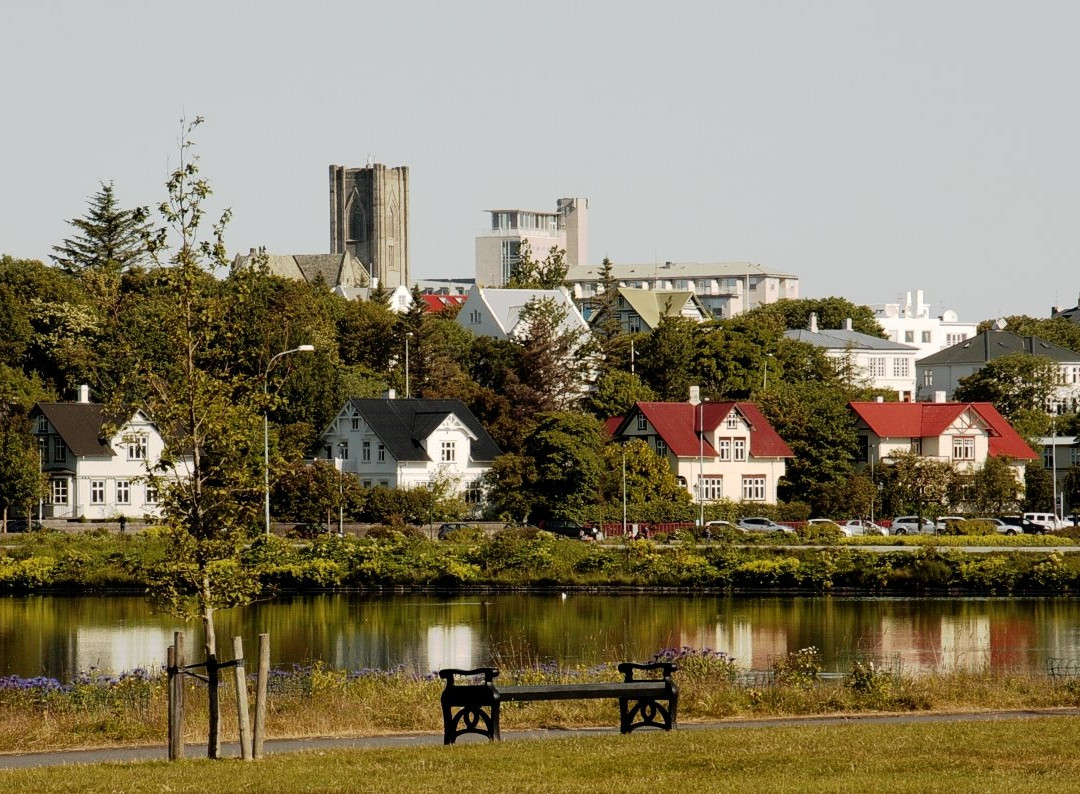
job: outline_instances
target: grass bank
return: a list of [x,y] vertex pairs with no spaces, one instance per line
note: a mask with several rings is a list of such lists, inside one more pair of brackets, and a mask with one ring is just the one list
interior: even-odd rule
[[[1049,676],[957,673],[906,676],[866,660],[856,661],[843,680],[823,680],[815,649],[798,650],[775,660],[771,670],[747,677],[722,653],[683,649],[660,652],[655,658],[671,659],[681,667],[674,677],[680,689],[679,718],[684,723],[762,717],[893,712],[973,711],[1080,706],[1080,679]],[[46,679],[0,679],[0,751],[28,751],[166,742],[166,697],[162,676],[140,672],[117,678],[81,679],[68,685]],[[441,733],[440,680],[405,672],[345,671],[316,666],[273,672],[269,682],[268,738],[339,735],[376,735],[401,732]],[[617,707],[607,701],[561,701],[524,704],[513,703],[503,706],[502,723],[505,730],[545,727],[609,727],[617,724]],[[587,668],[542,666],[515,670],[504,667],[500,683],[554,683],[619,680],[613,665]],[[190,681],[184,736],[193,743],[205,742],[206,694],[202,684]],[[236,738],[233,693],[227,684],[224,689],[224,737]]]
[[257,763],[195,761],[60,767],[0,772],[0,791],[69,792],[132,792],[151,791],[352,792],[364,787],[387,794],[450,790],[516,794],[610,794],[614,792],[700,791],[839,792],[947,792],[951,794],[1038,791],[1044,794],[1076,791],[1080,766],[1080,722],[1072,717],[977,723],[809,726],[688,731],[480,744],[465,746],[339,751],[273,756]]

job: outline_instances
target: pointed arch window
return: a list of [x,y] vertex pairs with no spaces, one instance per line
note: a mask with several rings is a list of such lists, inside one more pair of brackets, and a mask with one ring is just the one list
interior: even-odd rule
[[366,241],[367,220],[363,205],[358,193],[354,191],[350,199],[348,214],[348,240],[356,242],[362,242]]

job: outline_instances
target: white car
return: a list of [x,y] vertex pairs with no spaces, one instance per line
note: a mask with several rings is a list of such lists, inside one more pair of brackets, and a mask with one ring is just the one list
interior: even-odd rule
[[871,521],[859,519],[856,519],[845,522],[840,526],[847,536],[866,535],[871,535],[886,536],[890,534],[889,530]]
[[790,534],[794,534],[794,530],[789,527],[778,524],[770,519],[763,517],[747,517],[739,520],[737,524],[738,528],[750,532],[758,532]]
[[922,518],[921,527],[917,516],[901,516],[896,518],[892,521],[891,530],[893,535],[920,534],[936,534],[937,530],[937,524],[928,518]]

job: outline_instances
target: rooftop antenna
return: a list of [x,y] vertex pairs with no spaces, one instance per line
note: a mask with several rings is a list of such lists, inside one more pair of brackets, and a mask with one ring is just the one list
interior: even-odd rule
[[1004,318],[998,318],[994,324],[998,331],[1006,329],[1007,324],[1007,320]]
[[367,157],[367,161],[366,168],[372,168],[374,164],[374,158],[373,154],[369,153]]

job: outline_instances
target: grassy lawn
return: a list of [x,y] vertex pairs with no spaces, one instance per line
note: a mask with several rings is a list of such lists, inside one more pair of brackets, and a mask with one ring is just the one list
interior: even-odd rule
[[811,792],[1072,792],[1080,789],[1080,720],[1056,717],[995,722],[888,725],[859,724],[638,733],[630,736],[578,737],[441,747],[339,751],[274,756],[259,762],[189,760],[171,765],[164,762],[48,768],[0,772],[0,791],[39,792],[69,791],[272,792],[433,792],[438,791],[591,793],[681,791]]

